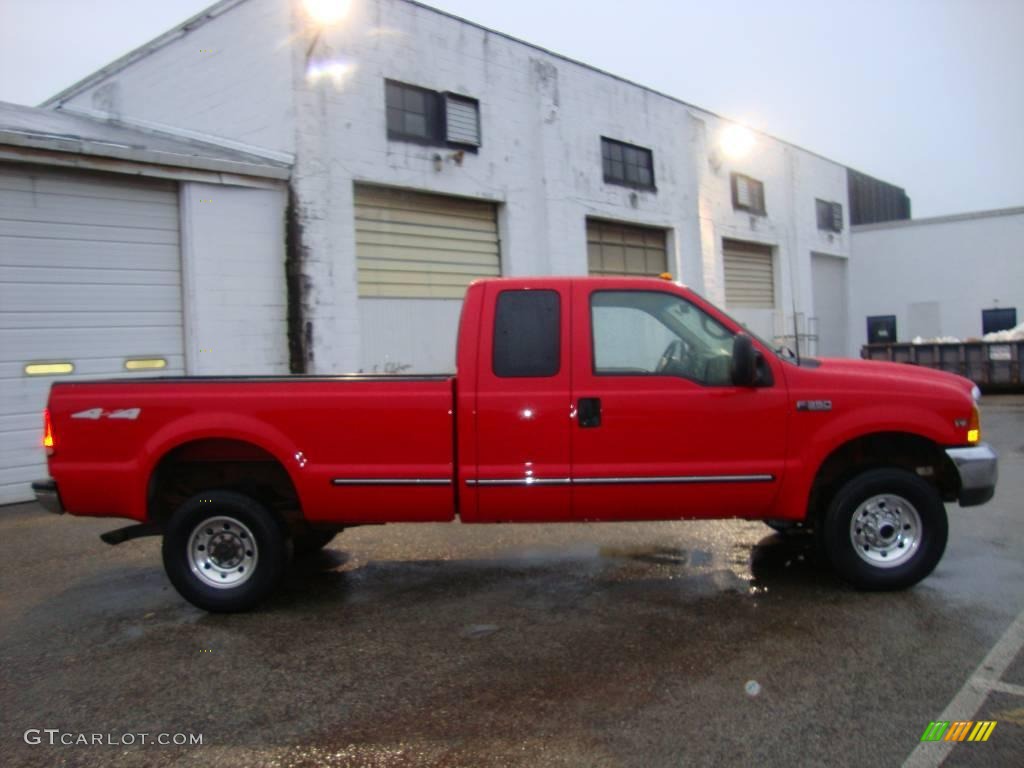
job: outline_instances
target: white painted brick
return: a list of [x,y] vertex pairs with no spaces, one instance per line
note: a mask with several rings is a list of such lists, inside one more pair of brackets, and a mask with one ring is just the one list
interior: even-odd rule
[[[182,247],[186,316],[186,357],[189,373],[199,375],[226,374],[283,374],[289,371],[284,273],[284,230],[285,190],[244,188],[191,182],[182,184],[180,196],[183,230]],[[199,199],[213,202],[198,204]]]
[[115,88],[121,116],[169,127],[174,127],[290,153],[294,146],[291,56],[289,41],[291,26],[288,0],[247,0],[211,21],[200,26],[68,100],[68,106],[95,110],[94,96],[100,88]]
[[[313,56],[339,58],[354,66],[342,83],[305,81],[305,56],[313,37],[298,0],[250,0],[117,75],[125,115],[296,153],[293,184],[306,252],[304,270],[313,287],[304,298],[304,311],[314,328],[313,371],[327,373],[378,367],[389,361],[411,359],[416,371],[451,367],[450,338],[456,313],[444,302],[425,312],[416,301],[360,301],[356,285],[353,182],[363,181],[497,201],[505,275],[586,273],[585,218],[592,216],[669,228],[674,270],[683,281],[720,304],[724,298],[721,253],[722,237],[758,240],[776,248],[779,309],[809,314],[814,304],[809,262],[812,250],[849,257],[849,234],[830,238],[816,229],[815,197],[838,201],[848,210],[844,167],[763,135],[749,158],[714,169],[709,165],[723,122],[715,116],[618,79],[403,0],[356,0],[345,22],[324,32]],[[446,162],[441,173],[434,170],[433,155],[451,150],[387,141],[385,127],[384,78],[479,98],[483,144],[478,154],[467,153],[461,167]],[[658,193],[637,192],[603,183],[600,153],[602,134],[653,149]],[[728,174],[734,169],[764,181],[768,215],[754,220],[732,209]],[[216,47],[217,55],[200,59],[198,48]],[[89,92],[75,98],[91,107]],[[259,279],[284,281],[261,271]],[[235,268],[233,256],[219,269]]]

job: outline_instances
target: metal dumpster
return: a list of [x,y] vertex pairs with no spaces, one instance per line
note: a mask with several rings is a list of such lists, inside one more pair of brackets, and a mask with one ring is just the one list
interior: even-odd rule
[[948,371],[970,379],[986,391],[1010,391],[1024,388],[1021,373],[1021,364],[1024,359],[1024,341],[994,342],[969,341],[954,343],[900,343],[870,344],[862,347],[861,355],[863,359],[900,362]]

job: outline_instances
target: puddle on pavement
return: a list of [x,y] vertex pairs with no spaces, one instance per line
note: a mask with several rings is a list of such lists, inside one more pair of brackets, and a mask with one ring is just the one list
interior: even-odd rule
[[814,554],[811,535],[780,536],[772,533],[753,545],[735,540],[706,548],[690,548],[653,543],[639,545],[583,543],[560,547],[509,548],[487,557],[449,557],[417,560],[377,559],[339,549],[326,549],[296,565],[287,591],[289,599],[309,604],[324,601],[353,605],[379,601],[382,591],[394,595],[448,596],[503,587],[512,579],[542,580],[544,593],[583,587],[596,593],[609,589],[642,590],[656,596],[707,596],[722,593],[764,599],[781,590],[818,589],[833,580]]
[[626,559],[656,565],[684,567],[684,566],[701,567],[710,565],[712,561],[712,555],[709,551],[657,546],[618,547],[614,546],[603,546],[598,549],[598,555],[605,558],[616,559]]

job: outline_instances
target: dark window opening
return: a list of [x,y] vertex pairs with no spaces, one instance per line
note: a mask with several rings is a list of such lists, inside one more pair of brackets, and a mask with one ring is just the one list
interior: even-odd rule
[[602,151],[603,177],[605,182],[642,189],[655,190],[652,150],[603,137],[601,141]]
[[505,378],[520,377],[549,377],[557,375],[560,369],[560,298],[558,292],[549,290],[510,290],[499,293],[496,307],[493,348],[493,371],[496,376]]
[[897,340],[897,335],[896,316],[891,315],[885,316],[872,316],[867,318],[867,336],[869,344],[874,344],[895,343]]
[[430,145],[466,148],[474,151],[480,144],[479,103],[476,99],[449,93],[441,93],[417,86],[386,80],[387,135],[390,140],[408,141]]
[[994,308],[982,310],[982,333],[986,334],[1004,330],[1010,330],[1017,326],[1017,313],[1016,308]]
[[758,215],[766,215],[766,209],[763,182],[738,173],[731,173],[732,200],[734,209],[746,211]]
[[825,201],[817,198],[816,202],[817,220],[817,226],[819,230],[828,231],[838,233],[843,230],[843,208],[840,203]]

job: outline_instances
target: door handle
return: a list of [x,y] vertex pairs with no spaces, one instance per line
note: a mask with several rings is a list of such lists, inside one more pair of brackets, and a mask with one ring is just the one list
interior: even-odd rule
[[580,428],[592,428],[601,426],[601,402],[599,398],[580,398],[578,402],[577,413],[578,421]]

